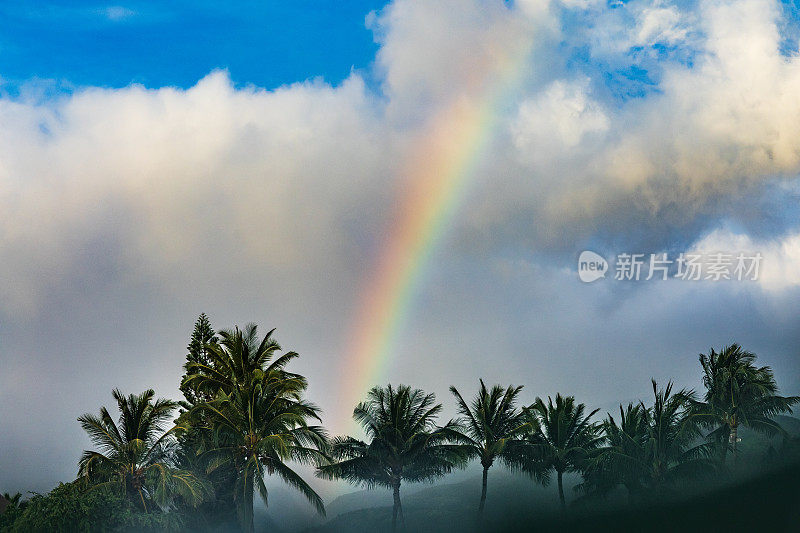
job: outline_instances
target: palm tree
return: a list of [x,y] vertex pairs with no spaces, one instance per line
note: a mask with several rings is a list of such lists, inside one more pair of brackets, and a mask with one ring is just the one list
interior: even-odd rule
[[7,508],[23,508],[27,502],[24,502],[20,499],[22,498],[22,494],[18,492],[13,495],[5,491],[0,497],[0,514],[3,514]]
[[0,495],[0,531],[11,531],[16,521],[28,505],[29,500],[22,500],[22,494],[18,492],[12,495],[7,492]]
[[542,481],[547,482],[547,471],[556,471],[557,477],[559,498],[562,510],[566,507],[563,485],[563,473],[568,472],[581,471],[584,467],[589,454],[599,446],[602,440],[599,435],[598,426],[590,422],[591,417],[598,412],[598,408],[584,417],[585,404],[576,404],[573,396],[564,397],[557,393],[554,405],[552,398],[548,397],[548,404],[538,397],[533,404],[523,410],[529,424],[528,439],[533,448],[540,452],[533,462],[523,462],[521,469],[532,474],[543,468]]
[[709,439],[718,443],[722,460],[724,463],[728,448],[732,449],[735,463],[737,456],[738,430],[740,424],[767,435],[786,434],[780,425],[772,419],[775,415],[786,412],[791,413],[791,406],[800,401],[800,397],[784,397],[777,395],[778,389],[772,370],[767,366],[757,367],[755,363],[756,355],[743,349],[737,344],[732,344],[717,352],[712,348],[708,354],[700,354],[699,358],[703,373],[703,381],[706,391],[702,402],[694,402],[694,412],[702,426],[715,429],[708,435]]
[[13,495],[7,492],[6,492],[1,495],[9,505],[17,506],[21,503],[22,494],[18,492]]
[[625,410],[620,405],[620,424],[610,414],[602,425],[606,443],[590,460],[584,489],[603,492],[621,484],[627,489],[629,502],[648,493],[656,497],[662,496],[680,481],[711,470],[713,465],[709,459],[709,448],[707,444],[696,444],[701,436],[697,425],[691,415],[691,403],[695,393],[685,389],[673,394],[673,385],[670,381],[664,389],[659,389],[656,382],[652,380],[654,403],[649,409],[641,402],[637,405],[629,404]]
[[259,342],[257,324],[250,323],[241,331],[237,326],[232,330],[223,330],[219,332],[219,342],[211,342],[204,345],[204,357],[199,360],[188,361],[185,366],[186,374],[181,386],[190,387],[213,396],[220,392],[231,393],[234,389],[246,390],[251,388],[252,384],[261,380],[265,374],[273,372],[282,372],[283,376],[301,379],[305,383],[301,376],[285,371],[285,366],[292,360],[300,356],[296,352],[290,351],[272,360],[276,353],[281,350],[281,346],[272,336],[275,329],[270,330]]
[[253,531],[253,500],[256,489],[266,505],[268,496],[263,476],[275,474],[302,493],[321,515],[325,513],[322,498],[286,463],[290,461],[318,464],[325,460],[327,436],[322,426],[308,424],[309,419],[319,420],[320,409],[302,398],[308,385],[305,377],[285,371],[285,366],[299,354],[288,352],[272,361],[273,356],[281,347],[272,337],[273,329],[259,342],[256,325],[248,325],[244,330],[220,331],[221,343],[208,346],[209,363],[195,362],[187,364],[188,375],[183,382],[201,391],[214,394],[214,400],[199,404],[191,411],[201,414],[210,436],[205,442],[203,452],[210,459],[210,471],[224,465],[232,466],[236,474],[234,497],[241,525],[245,531]]
[[143,511],[148,512],[148,502],[164,503],[169,496],[177,494],[192,505],[198,504],[204,497],[207,490],[203,483],[189,472],[172,467],[169,453],[173,434],[177,430],[177,426],[165,431],[164,424],[171,416],[177,403],[166,399],[153,400],[156,393],[151,389],[137,395],[126,396],[116,388],[111,392],[121,413],[116,424],[107,409],[102,407],[99,416],[85,414],[77,419],[100,451],[84,451],[79,463],[79,476],[93,486],[118,485],[131,501],[141,505]]
[[693,391],[684,389],[672,394],[673,384],[670,380],[664,389],[659,389],[655,380],[651,380],[654,397],[653,407],[645,411],[648,433],[644,454],[646,473],[646,483],[657,496],[676,484],[680,480],[701,474],[712,469],[713,465],[708,459],[709,449],[706,444],[695,444],[701,437],[700,431],[691,411],[695,396]]
[[647,409],[641,402],[637,404],[629,403],[627,407],[619,406],[619,424],[610,413],[601,425],[604,444],[591,455],[584,473],[584,481],[578,487],[588,495],[604,496],[618,485],[622,485],[627,489],[629,503],[632,503],[635,496],[641,494],[645,468],[648,462],[645,458],[647,442],[649,437],[649,426]]
[[442,404],[435,404],[435,394],[426,394],[420,390],[401,385],[396,388],[389,385],[385,388],[375,387],[369,391],[367,400],[358,404],[353,413],[353,419],[361,425],[369,439],[369,443],[350,437],[338,437],[332,441],[331,455],[336,461],[318,468],[317,475],[325,479],[341,479],[368,487],[381,486],[393,489],[392,529],[396,531],[398,519],[403,523],[403,515],[400,493],[401,483],[427,481],[435,479],[466,463],[467,455],[460,445],[450,443],[457,436],[455,423],[451,421],[442,427],[436,427],[436,419],[442,408]]
[[479,390],[470,404],[466,403],[456,387],[451,386],[450,390],[456,399],[460,418],[456,420],[460,434],[459,439],[469,457],[479,459],[482,466],[482,489],[478,509],[478,521],[482,519],[486,499],[488,470],[497,458],[513,468],[515,463],[514,458],[521,452],[520,447],[527,445],[524,436],[527,425],[524,415],[516,406],[517,398],[523,387],[510,386],[504,390],[499,384],[488,389],[481,378]]

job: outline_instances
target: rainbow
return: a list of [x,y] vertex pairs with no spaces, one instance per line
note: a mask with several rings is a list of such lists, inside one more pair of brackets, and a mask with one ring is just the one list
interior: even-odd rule
[[483,65],[474,65],[463,95],[448,103],[435,115],[412,145],[406,166],[400,170],[406,186],[402,196],[396,202],[398,209],[379,255],[376,266],[363,291],[347,348],[340,389],[344,392],[337,419],[341,421],[340,427],[353,427],[350,418],[353,408],[373,385],[385,384],[387,366],[391,362],[398,336],[405,323],[433,252],[445,233],[476,176],[476,168],[495,132],[500,112],[521,78],[530,49],[526,46],[513,54],[495,55]]

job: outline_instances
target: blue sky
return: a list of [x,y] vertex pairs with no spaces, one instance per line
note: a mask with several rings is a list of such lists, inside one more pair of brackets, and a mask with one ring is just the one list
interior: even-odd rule
[[171,86],[190,87],[213,69],[227,69],[236,84],[248,83],[269,88],[318,76],[337,84],[354,69],[366,70],[373,60],[377,49],[372,33],[365,25],[365,14],[381,8],[385,1],[357,0],[342,2],[331,0],[295,0],[288,2],[223,2],[201,1],[103,3],[65,0],[6,2],[0,4],[0,74],[7,81],[18,82],[38,77],[83,86],[122,87],[136,82],[151,87]]
[[[364,19],[386,5],[386,0],[260,2],[250,1],[231,3],[211,1],[140,2],[26,1],[0,3],[0,73],[6,90],[14,95],[20,84],[36,79],[51,82],[60,90],[68,91],[78,86],[123,87],[135,82],[150,87],[175,86],[187,89],[213,69],[227,69],[234,84],[250,84],[270,88],[318,77],[337,85],[355,68],[372,82],[372,66],[378,46]],[[696,51],[689,43],[676,44],[661,42],[631,47],[622,55],[607,56],[592,54],[585,39],[585,31],[597,26],[597,10],[584,11],[558,7],[565,32],[560,52],[567,57],[566,67],[595,76],[595,84],[609,99],[623,101],[657,92],[662,65],[666,60],[691,65]],[[780,0],[783,17],[780,25],[782,52],[790,54],[796,49],[800,32],[798,0]],[[609,2],[605,16],[630,25],[632,16],[623,8],[626,2]],[[686,0],[674,3],[687,11],[697,8],[696,0]]]

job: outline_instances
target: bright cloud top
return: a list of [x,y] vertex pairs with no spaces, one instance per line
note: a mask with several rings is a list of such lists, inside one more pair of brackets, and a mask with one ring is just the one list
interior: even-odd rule
[[[312,81],[271,91],[231,87],[224,73],[213,73],[189,90],[128,88],[120,90],[83,89],[53,101],[34,103],[24,99],[0,100],[3,210],[1,250],[7,259],[1,290],[7,313],[30,306],[56,274],[74,266],[74,246],[104,233],[121,241],[123,261],[155,263],[154,268],[180,271],[205,251],[202,244],[211,238],[277,270],[324,263],[346,269],[365,226],[382,228],[377,208],[394,199],[411,138],[437,110],[461,98],[471,98],[482,84],[480,62],[493,62],[515,47],[531,42],[533,51],[521,74],[529,81],[500,113],[507,115],[496,133],[499,142],[482,180],[494,193],[478,199],[460,223],[499,236],[528,233],[528,239],[545,244],[561,238],[590,239],[593,224],[636,213],[643,224],[688,224],[700,216],[726,217],[725,200],[755,193],[771,179],[796,176],[800,163],[800,61],[779,53],[779,4],[739,0],[701,3],[691,12],[665,2],[634,2],[612,9],[592,3],[577,5],[527,1],[510,8],[499,2],[396,2],[369,20],[382,42],[376,68],[383,81],[380,94],[367,90],[357,73],[337,88]],[[616,62],[637,63],[642,48],[692,46],[691,66],[665,55],[656,92],[619,102],[606,94],[591,59],[614,53]],[[600,22],[583,35],[591,53],[587,63],[575,66],[559,45],[575,40],[566,13],[596,14]],[[620,18],[631,18],[627,41],[616,39]]]

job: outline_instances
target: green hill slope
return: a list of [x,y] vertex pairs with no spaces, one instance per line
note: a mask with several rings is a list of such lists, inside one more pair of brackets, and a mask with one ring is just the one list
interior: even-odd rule
[[[534,483],[525,476],[512,474],[497,467],[490,472],[487,504],[483,531],[698,531],[731,531],[760,530],[767,526],[774,531],[797,531],[786,526],[793,520],[800,520],[800,463],[770,471],[765,467],[770,449],[781,450],[782,438],[767,438],[744,427],[740,432],[740,458],[744,472],[733,485],[713,482],[704,489],[689,487],[675,500],[646,508],[631,509],[625,506],[623,496],[607,500],[599,506],[581,511],[572,507],[565,518],[560,515],[555,489]],[[475,520],[480,491],[480,478],[476,476],[459,482],[404,488],[403,498],[406,532],[422,532],[476,531]],[[391,531],[391,494],[384,490],[355,492],[338,498],[329,507],[330,520],[323,525],[309,529],[306,533],[355,533]],[[800,437],[800,419],[781,415],[778,420],[791,436]],[[565,478],[568,498],[576,499],[572,488],[579,480],[577,476]]]

